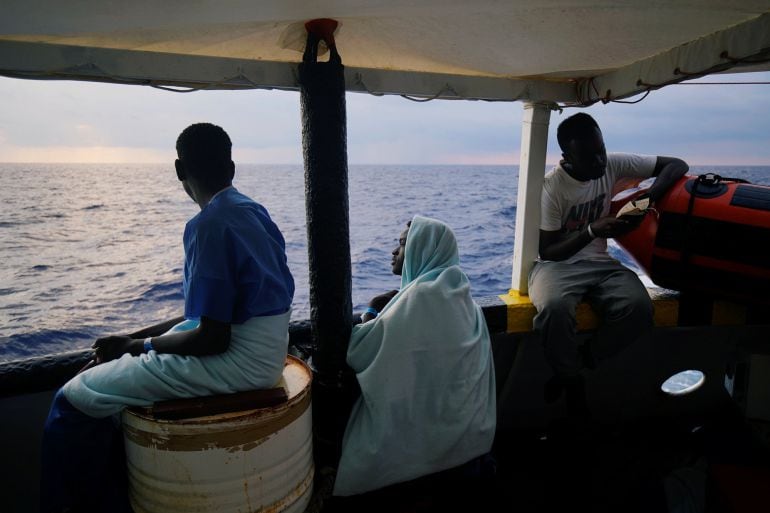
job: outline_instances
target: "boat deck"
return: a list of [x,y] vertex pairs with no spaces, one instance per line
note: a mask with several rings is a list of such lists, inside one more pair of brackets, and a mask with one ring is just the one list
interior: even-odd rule
[[[543,385],[549,374],[538,339],[530,334],[492,334],[498,386],[498,430],[493,452],[497,473],[472,478],[458,472],[446,472],[350,499],[330,498],[333,476],[317,467],[316,490],[308,512],[380,511],[389,513],[469,510],[474,511],[498,510],[497,504],[505,504],[505,510],[525,512],[574,511],[652,512],[667,511],[666,503],[673,497],[702,497],[707,507],[691,511],[767,511],[770,500],[770,425],[766,397],[770,353],[767,325],[658,328],[649,337],[585,374],[591,418],[581,422],[569,422],[563,400],[549,405],[544,402]],[[34,389],[29,381],[39,375],[48,380],[78,370],[85,355],[76,355],[53,365],[43,365],[36,374],[25,366],[16,373],[7,372],[4,391],[16,393],[0,400],[3,417],[3,455],[15,464],[4,473],[1,489],[7,492],[3,511],[30,511],[37,510],[41,435],[53,392],[50,382],[38,378]],[[707,377],[705,384],[689,396],[670,397],[657,393],[653,384],[677,371],[691,368],[703,370]],[[487,312],[490,324],[506,326],[505,305]],[[733,369],[732,398],[725,389],[725,369]],[[748,422],[744,416],[750,410],[766,423]],[[295,343],[309,333],[309,327],[293,332]]]
[[[352,498],[327,498],[320,510],[325,513],[354,511],[401,512],[492,511],[501,510],[525,512],[578,511],[605,512],[667,512],[673,503],[679,505],[678,511],[759,511],[770,502],[770,457],[766,436],[747,422],[726,394],[709,414],[652,417],[626,425],[610,425],[586,420],[571,422],[565,418],[555,420],[544,430],[534,431],[512,430],[499,432],[492,452],[497,466],[494,476],[463,478],[449,472]],[[676,398],[660,396],[661,403],[670,402]]]

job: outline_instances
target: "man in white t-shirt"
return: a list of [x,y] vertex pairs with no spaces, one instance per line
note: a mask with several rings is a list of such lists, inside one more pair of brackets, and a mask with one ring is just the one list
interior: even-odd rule
[[[687,163],[677,158],[626,154],[607,154],[600,128],[592,116],[580,112],[564,120],[558,127],[557,138],[564,159],[546,175],[542,194],[539,257],[529,276],[529,295],[538,312],[533,322],[535,331],[541,335],[547,360],[554,372],[545,389],[546,401],[556,400],[566,390],[568,412],[586,412],[583,380],[580,374],[581,367],[593,365],[593,355],[606,357],[623,348],[652,327],[652,306],[648,293],[634,272],[610,257],[607,252],[607,239],[623,235],[636,227],[638,222],[629,217],[618,218],[609,214],[612,190],[616,181],[622,177],[640,178],[657,177],[649,192],[651,204],[660,197],[688,171]],[[579,351],[576,336],[575,310],[578,302],[588,300],[603,320],[590,346]]]

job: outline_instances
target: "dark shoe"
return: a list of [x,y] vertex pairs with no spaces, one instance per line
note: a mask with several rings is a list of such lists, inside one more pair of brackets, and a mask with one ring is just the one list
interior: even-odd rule
[[578,351],[582,366],[587,369],[594,370],[597,364],[596,360],[591,349],[591,341],[589,340],[577,349]]
[[590,414],[587,403],[585,387],[585,381],[583,377],[579,375],[565,382],[564,388],[566,392],[567,413],[569,417],[576,418],[589,418]]
[[553,403],[560,399],[566,390],[567,394],[567,402],[569,407],[570,403],[581,402],[585,403],[585,384],[584,379],[581,375],[571,376],[564,376],[554,375],[544,384],[544,398],[547,403]]
[[545,383],[544,388],[544,397],[545,401],[549,404],[553,403],[557,401],[562,397],[564,390],[564,386],[562,378],[560,376],[554,375]]

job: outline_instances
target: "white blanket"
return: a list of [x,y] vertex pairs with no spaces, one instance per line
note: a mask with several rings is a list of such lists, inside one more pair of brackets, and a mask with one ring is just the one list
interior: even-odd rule
[[[93,417],[102,418],[119,412],[127,406],[147,406],[157,401],[175,398],[184,398],[231,393],[248,390],[270,388],[280,381],[288,346],[288,331],[290,311],[280,315],[252,318],[243,324],[231,326],[231,343],[224,353],[201,357],[161,354],[154,351],[135,357],[127,354],[118,359],[94,367],[76,376],[62,387],[66,398],[79,410]],[[189,321],[183,321],[184,328],[190,329]]]
[[438,221],[417,216],[413,220],[407,236],[401,290],[375,319],[353,328],[346,361],[356,373],[362,394],[355,404],[344,435],[342,452],[334,490],[335,496],[358,494],[460,465],[489,451],[492,445],[496,424],[495,381],[489,334],[481,309],[471,298],[469,281],[458,265],[459,259],[455,237],[450,228]]

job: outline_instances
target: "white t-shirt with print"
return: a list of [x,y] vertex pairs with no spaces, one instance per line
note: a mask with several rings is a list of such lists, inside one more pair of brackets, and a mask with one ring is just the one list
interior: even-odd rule
[[[559,165],[546,174],[541,199],[541,218],[540,229],[547,231],[563,230],[567,232],[584,230],[585,225],[609,214],[613,186],[619,178],[627,177],[644,179],[653,176],[657,156],[617,153],[609,153],[607,157],[606,173],[600,178],[582,182],[573,178]],[[596,238],[574,255],[562,262],[569,263],[585,260],[606,260],[611,259],[607,252],[607,243],[605,238]]]

